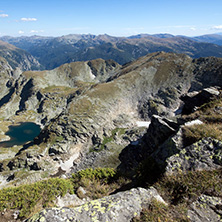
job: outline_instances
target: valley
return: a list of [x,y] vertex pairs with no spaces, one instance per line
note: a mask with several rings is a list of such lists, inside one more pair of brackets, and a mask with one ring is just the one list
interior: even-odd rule
[[[40,132],[34,139],[7,148],[3,146],[0,149],[0,182],[1,192],[0,201],[1,221],[13,220],[18,221],[53,221],[53,215],[59,215],[58,221],[65,221],[61,218],[71,221],[112,221],[136,221],[145,217],[151,206],[164,211],[158,215],[161,219],[166,210],[170,221],[197,221],[196,218],[216,218],[221,215],[216,206],[221,206],[221,136],[221,98],[222,76],[222,59],[215,57],[200,57],[194,53],[190,55],[174,53],[168,48],[169,53],[164,51],[150,53],[146,44],[152,40],[153,45],[157,37],[141,37],[143,52],[139,48],[136,55],[118,63],[109,57],[115,50],[122,54],[134,42],[140,45],[138,37],[127,39],[118,39],[107,36],[67,36],[59,40],[62,45],[65,41],[77,46],[80,42],[84,43],[90,39],[92,47],[89,51],[101,46],[95,46],[95,42],[112,42],[112,50],[108,49],[107,58],[94,58],[93,52],[80,61],[65,63],[60,66],[48,64],[46,69],[54,68],[50,70],[25,70],[19,73],[14,71],[6,59],[1,58],[0,73],[1,77],[0,118],[0,145],[9,139],[7,133],[11,126],[30,121],[41,126]],[[203,183],[203,191],[198,190],[195,184],[190,184],[181,178],[204,178],[209,178],[212,173],[212,184],[207,185],[205,179],[197,183]],[[193,40],[174,37],[167,37],[163,42],[175,49],[175,40],[182,47],[182,42],[189,42],[193,44]],[[40,39],[36,37],[33,44],[49,44],[50,38]],[[206,213],[196,206],[204,201],[210,213]],[[210,48],[215,47],[219,49],[216,56],[220,57],[220,46],[209,45]],[[214,208],[207,202],[206,197],[214,204]],[[17,210],[19,215],[12,216]],[[201,43],[194,43],[201,47]],[[55,205],[59,208],[50,208]],[[169,184],[163,182],[164,178]],[[21,198],[15,200],[15,196]],[[129,54],[134,55],[130,50]]]

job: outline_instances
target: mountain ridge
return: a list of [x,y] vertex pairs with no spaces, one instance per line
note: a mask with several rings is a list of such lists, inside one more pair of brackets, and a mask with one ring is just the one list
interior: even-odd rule
[[[211,56],[222,57],[222,46],[214,44],[215,42],[204,36],[200,38],[197,37],[193,38],[182,36],[175,36],[168,34],[157,34],[151,35],[147,34],[143,34],[127,37],[120,37],[110,36],[106,34],[102,35],[82,34],[71,34],[58,37],[43,37],[39,36],[27,37],[8,37],[10,36],[1,37],[0,39],[28,51],[31,54],[44,66],[44,68],[49,70],[57,67],[63,64],[78,61],[85,61],[100,58],[107,60],[108,59],[112,59],[122,65],[126,63],[134,60],[149,53],[160,51],[180,53],[184,53],[194,58]],[[216,35],[218,39],[221,35]]]
[[22,49],[18,48],[15,46],[4,41],[0,40],[0,56],[6,59],[11,67],[14,69],[18,68],[19,69],[22,71],[31,70],[37,70],[41,69],[41,66],[39,62],[29,53]]

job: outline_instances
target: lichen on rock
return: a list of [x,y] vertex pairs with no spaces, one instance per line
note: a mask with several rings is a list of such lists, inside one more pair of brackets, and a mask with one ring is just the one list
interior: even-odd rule
[[192,170],[194,171],[199,170],[211,170],[220,168],[222,165],[222,160],[221,156],[222,150],[222,142],[218,140],[210,138],[205,138],[183,149],[178,153],[174,155],[169,157],[166,161],[167,166],[166,167],[166,174],[171,174],[177,172]]
[[166,204],[162,198],[152,186],[150,189],[139,188],[135,188],[128,191],[122,192],[112,195],[96,200],[91,201],[79,207],[73,208],[54,208],[46,209],[35,215],[26,221],[29,222],[52,222],[50,221],[59,222],[71,221],[74,222],[89,222],[93,221],[104,222],[112,222],[116,221],[126,222],[130,221],[135,215],[139,215],[143,208],[149,206],[154,199],[163,203]]
[[190,209],[188,211],[188,216],[191,222],[203,222],[208,221],[217,222],[221,222],[222,220],[222,198],[209,196],[205,195],[201,195],[197,200],[190,205]]

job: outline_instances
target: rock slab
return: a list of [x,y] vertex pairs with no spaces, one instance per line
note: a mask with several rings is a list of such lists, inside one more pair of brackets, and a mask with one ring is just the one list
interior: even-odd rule
[[126,222],[131,221],[132,217],[138,216],[144,207],[148,207],[151,203],[153,199],[165,203],[164,201],[155,189],[152,186],[150,189],[138,188],[134,188],[128,191],[122,192],[112,195],[96,200],[91,201],[79,207],[73,208],[54,208],[46,209],[35,215],[26,221],[27,222],[64,222],[89,222],[93,221],[98,222],[121,222]]
[[217,197],[213,197],[205,195],[201,195],[198,199],[197,201],[193,202],[188,212],[188,216],[191,222],[209,222],[209,221],[213,222],[217,222],[222,221],[222,199]]
[[166,168],[166,174],[172,174],[178,172],[185,171],[210,170],[219,169],[222,165],[222,142],[218,140],[209,137],[207,138],[201,139],[201,140],[183,149],[178,153],[174,155],[173,155],[166,160],[167,165]]

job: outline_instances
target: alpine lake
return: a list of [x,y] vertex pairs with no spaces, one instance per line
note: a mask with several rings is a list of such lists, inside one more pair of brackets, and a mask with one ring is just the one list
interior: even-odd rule
[[9,130],[4,134],[10,137],[10,140],[6,141],[0,142],[0,147],[8,148],[18,145],[18,146],[23,145],[28,142],[33,140],[36,136],[38,136],[41,130],[40,126],[32,122],[22,122],[24,123],[20,123],[20,125],[13,125],[9,126]]

